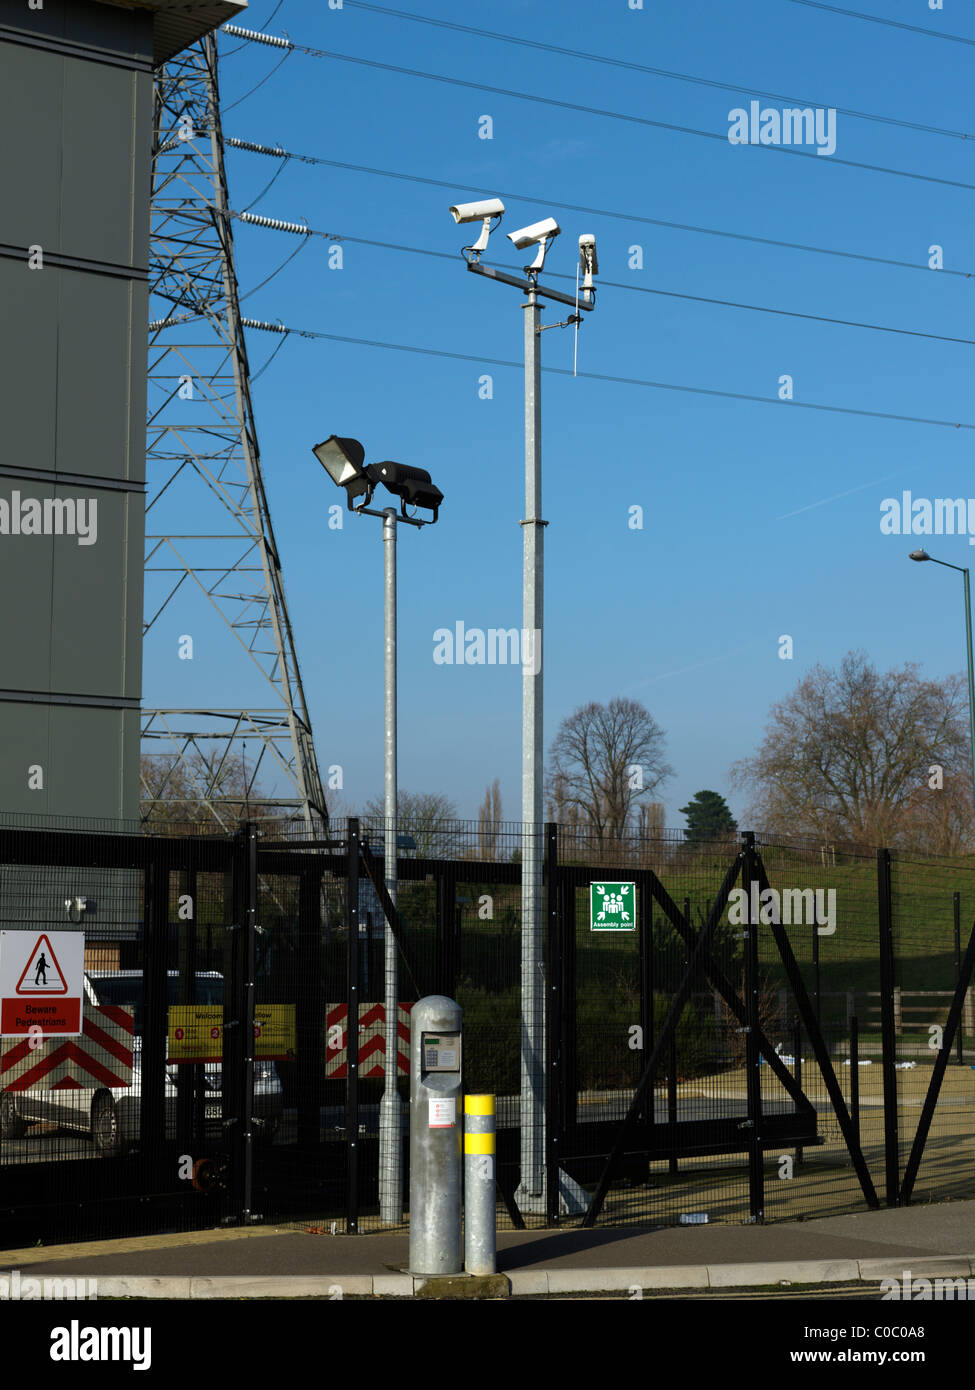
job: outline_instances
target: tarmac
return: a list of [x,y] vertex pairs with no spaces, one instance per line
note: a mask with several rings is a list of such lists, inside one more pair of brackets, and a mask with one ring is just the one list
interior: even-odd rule
[[[881,1279],[957,1279],[975,1276],[975,1201],[959,1201],[767,1225],[577,1228],[498,1233],[497,1269],[504,1278],[482,1285],[465,1277],[438,1281],[408,1272],[408,1232],[338,1235],[274,1226],[202,1231],[0,1252],[0,1280],[45,1278],[96,1280],[98,1298],[196,1299],[481,1297],[486,1298],[674,1291],[693,1298],[731,1289],[764,1289],[771,1298],[793,1286],[872,1285],[879,1295]],[[39,1295],[7,1292],[6,1297]]]

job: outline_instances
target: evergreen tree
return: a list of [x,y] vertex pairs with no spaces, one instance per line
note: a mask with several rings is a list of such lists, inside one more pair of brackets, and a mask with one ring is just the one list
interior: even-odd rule
[[687,805],[679,809],[687,818],[686,840],[694,842],[710,841],[726,835],[734,831],[737,825],[724,798],[719,794],[711,790],[702,790],[695,793]]

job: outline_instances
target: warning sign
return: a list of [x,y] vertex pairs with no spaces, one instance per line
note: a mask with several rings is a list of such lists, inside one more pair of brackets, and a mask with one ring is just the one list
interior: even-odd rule
[[456,1102],[455,1097],[429,1098],[429,1114],[428,1118],[429,1128],[453,1128],[456,1123]]
[[42,1031],[34,1037],[78,1036],[81,1032],[84,967],[84,936],[82,932],[60,932],[40,933],[20,930],[0,932],[0,1036],[9,1037],[21,1036],[36,1028]]
[[[172,1063],[220,1062],[222,1058],[223,1005],[175,1005],[168,1010],[168,1060]],[[295,1025],[295,1005],[256,1004],[255,1008],[254,1055],[256,1060],[287,1060],[296,1056]]]

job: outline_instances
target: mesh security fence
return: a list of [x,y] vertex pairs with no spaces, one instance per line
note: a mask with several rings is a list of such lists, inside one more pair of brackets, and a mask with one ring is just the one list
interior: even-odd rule
[[[498,1226],[772,1221],[861,1210],[876,1204],[975,1196],[975,1007],[969,946],[975,912],[975,864],[748,836],[697,845],[678,835],[611,841],[570,826],[536,831],[537,893],[527,897],[521,878],[528,842],[521,824],[399,819],[395,884],[384,868],[388,828],[381,819],[331,825],[326,839],[273,823],[229,833],[108,833],[101,828],[0,826],[0,953],[5,1025],[0,1047],[0,1207],[6,1244],[268,1220],[312,1230],[365,1231],[408,1223],[411,1015],[419,998],[444,993],[463,1009],[463,1090],[496,1096]],[[57,1015],[65,936],[81,942],[81,976],[67,981],[80,1006],[77,1032],[43,1026]]]

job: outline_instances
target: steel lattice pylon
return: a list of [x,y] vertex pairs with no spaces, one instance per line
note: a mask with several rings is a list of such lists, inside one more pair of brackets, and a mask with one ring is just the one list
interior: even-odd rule
[[[143,777],[144,812],[150,820],[166,802],[177,777],[218,822],[233,824],[246,804],[248,786],[273,785],[274,795],[256,794],[261,807],[285,808],[315,832],[327,826],[326,810],[263,480],[250,391],[249,367],[240,314],[219,107],[216,40],[212,34],[158,70],[155,84],[149,284],[150,300],[147,445],[146,640],[165,612],[178,610],[189,591],[208,613],[217,613],[246,669],[259,674],[274,697],[270,707],[242,709],[143,708],[142,752],[166,759],[163,784],[151,787]],[[220,785],[232,763],[228,756],[249,740],[244,789]],[[227,669],[227,689],[244,690]],[[182,589],[184,595],[172,610],[169,606]]]

